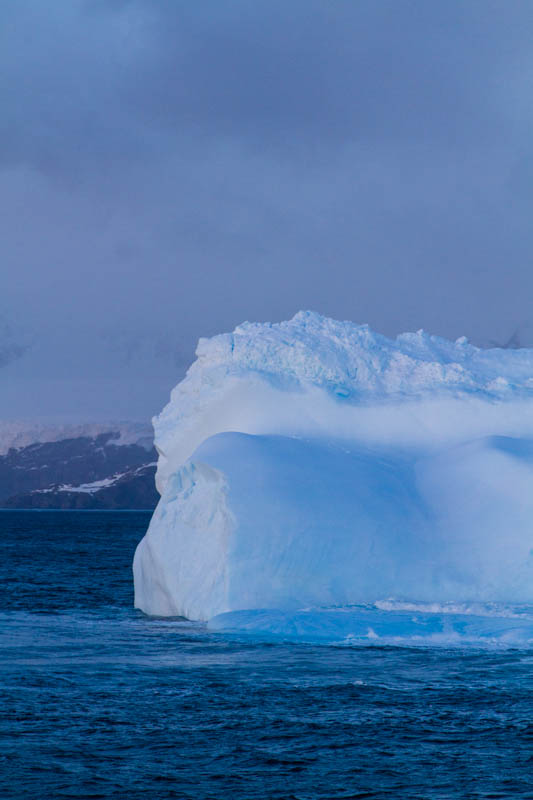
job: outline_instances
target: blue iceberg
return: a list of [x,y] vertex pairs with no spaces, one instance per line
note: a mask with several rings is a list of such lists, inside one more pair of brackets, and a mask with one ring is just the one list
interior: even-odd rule
[[[518,625],[509,606],[533,604],[533,350],[481,350],[462,339],[452,342],[420,332],[387,339],[362,326],[302,311],[290,321],[278,324],[244,324],[231,333],[200,341],[195,362],[182,382],[173,390],[170,403],[154,421],[160,501],[134,559],[135,605],[148,614],[208,620],[213,629],[284,633],[321,638],[385,638],[392,635],[390,625],[411,638],[454,634],[499,638]],[[518,640],[527,640],[532,627],[520,617]],[[465,622],[472,604],[476,604],[475,621]],[[415,624],[406,608],[418,610]]]

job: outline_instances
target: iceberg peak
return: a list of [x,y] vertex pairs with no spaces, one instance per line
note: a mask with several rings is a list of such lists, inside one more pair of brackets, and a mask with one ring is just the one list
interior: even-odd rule
[[[456,399],[495,401],[533,397],[533,350],[483,350],[461,340],[455,343],[423,332],[400,334],[393,340],[371,330],[370,326],[333,320],[311,311],[300,311],[290,320],[278,323],[242,323],[234,331],[198,341],[196,360],[181,383],[172,391],[170,404],[153,420],[156,445],[161,455],[158,471],[158,487],[162,492],[167,473],[175,471],[209,435],[233,430],[248,433],[284,433],[313,434],[333,425],[336,435],[342,435],[343,421],[354,410],[384,405],[428,402],[443,403]],[[335,403],[336,409],[326,410],[327,404]]]

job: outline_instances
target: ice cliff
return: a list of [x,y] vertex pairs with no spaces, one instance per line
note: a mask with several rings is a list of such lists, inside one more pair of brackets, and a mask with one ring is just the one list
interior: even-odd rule
[[420,332],[387,339],[364,326],[331,320],[309,312],[299,312],[292,320],[278,324],[242,324],[234,332],[198,342],[197,360],[172,394],[170,402],[154,423],[158,455],[157,484],[161,497],[147,533],[137,549],[134,561],[135,605],[150,615],[180,615],[203,621],[228,612],[261,609],[289,612],[308,607],[333,607],[393,602],[456,603],[533,603],[533,350],[480,350],[463,339],[452,342]]

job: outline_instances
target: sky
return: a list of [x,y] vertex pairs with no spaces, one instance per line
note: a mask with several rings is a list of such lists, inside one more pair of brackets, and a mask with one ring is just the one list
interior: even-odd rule
[[420,328],[452,339],[464,335],[477,344],[533,343],[533,4],[528,0],[59,0],[4,0],[0,6],[0,419],[77,420],[148,419],[161,408],[193,359],[197,338],[231,330],[242,321],[280,321],[304,308],[370,325],[387,336]]

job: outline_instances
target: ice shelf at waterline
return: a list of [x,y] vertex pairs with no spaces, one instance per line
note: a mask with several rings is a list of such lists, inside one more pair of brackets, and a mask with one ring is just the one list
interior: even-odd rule
[[148,531],[138,547],[134,559],[135,605],[151,615],[181,615],[198,620],[245,609],[292,609],[370,603],[391,597],[422,602],[533,602],[533,350],[480,350],[463,339],[452,342],[420,332],[387,339],[363,325],[331,320],[314,313],[300,312],[292,320],[278,324],[242,324],[234,332],[199,341],[196,361],[172,393],[170,403],[154,421],[155,441],[159,454],[157,484],[161,497]]

